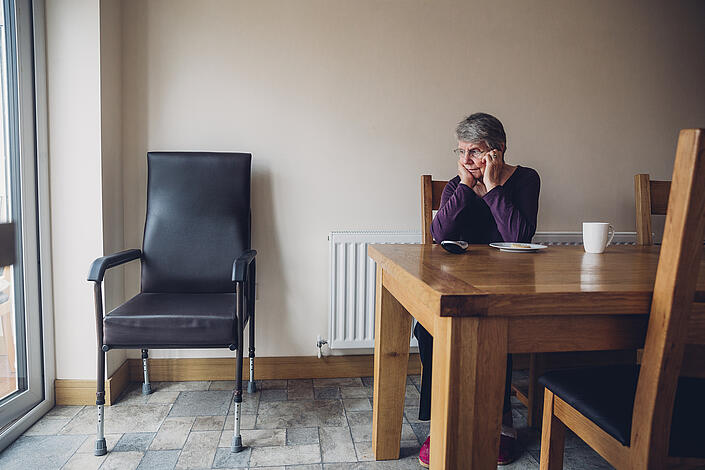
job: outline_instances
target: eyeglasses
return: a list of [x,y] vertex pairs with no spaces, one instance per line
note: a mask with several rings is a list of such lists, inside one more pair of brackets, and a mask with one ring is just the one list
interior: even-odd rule
[[457,148],[453,150],[454,155],[459,158],[462,156],[475,157],[477,157],[484,153],[481,150],[477,149],[469,149],[471,150],[465,149]]

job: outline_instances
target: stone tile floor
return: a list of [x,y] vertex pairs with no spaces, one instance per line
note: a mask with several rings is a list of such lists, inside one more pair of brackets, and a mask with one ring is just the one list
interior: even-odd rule
[[[229,448],[233,432],[232,381],[153,383],[155,393],[142,397],[140,384],[133,383],[114,406],[106,407],[105,431],[109,451],[107,456],[95,457],[93,453],[96,414],[95,407],[57,406],[0,454],[0,468],[6,470],[55,469],[106,470],[189,469],[216,468],[220,469],[327,470],[420,469],[417,459],[418,451],[429,431],[429,422],[418,422],[420,376],[409,376],[407,381],[400,461],[374,462],[371,446],[372,394],[372,378],[362,378],[260,381],[257,394],[246,394],[243,409],[242,434],[247,450],[233,455]],[[503,469],[512,470],[538,470],[540,438],[537,432],[526,428],[526,409],[515,399],[513,413],[524,452],[519,460]],[[574,435],[569,434],[566,441],[565,469],[581,470],[613,468]]]

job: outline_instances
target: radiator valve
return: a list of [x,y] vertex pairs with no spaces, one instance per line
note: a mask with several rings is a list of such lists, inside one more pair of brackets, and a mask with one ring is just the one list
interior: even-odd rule
[[318,335],[316,344],[318,359],[322,358],[322,346],[328,344],[328,342],[324,339],[322,339],[320,335]]

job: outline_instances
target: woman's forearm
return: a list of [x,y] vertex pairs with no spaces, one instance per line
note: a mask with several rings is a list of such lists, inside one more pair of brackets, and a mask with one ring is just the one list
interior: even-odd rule
[[432,221],[431,228],[431,233],[435,241],[439,243],[444,240],[458,240],[463,238],[463,232],[462,219],[460,215],[463,210],[466,210],[471,203],[473,198],[473,190],[464,184],[459,184],[454,188],[446,188],[442,197],[440,207]]
[[530,242],[534,235],[536,230],[537,213],[538,207],[534,204],[532,199],[538,200],[538,191],[535,196],[529,194],[518,200],[524,202],[525,207],[517,207],[507,195],[502,186],[497,186],[483,197],[489,208],[494,218],[498,230],[504,241],[509,242]]

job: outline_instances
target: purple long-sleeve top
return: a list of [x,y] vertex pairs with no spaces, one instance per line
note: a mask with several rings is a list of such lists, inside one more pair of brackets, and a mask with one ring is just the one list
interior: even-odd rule
[[503,185],[494,188],[481,198],[471,188],[461,183],[459,175],[449,181],[442,194],[440,207],[431,224],[431,233],[436,242],[447,240],[463,240],[472,243],[482,244],[496,242],[530,242],[536,231],[540,180],[538,173],[534,169],[519,166]]

